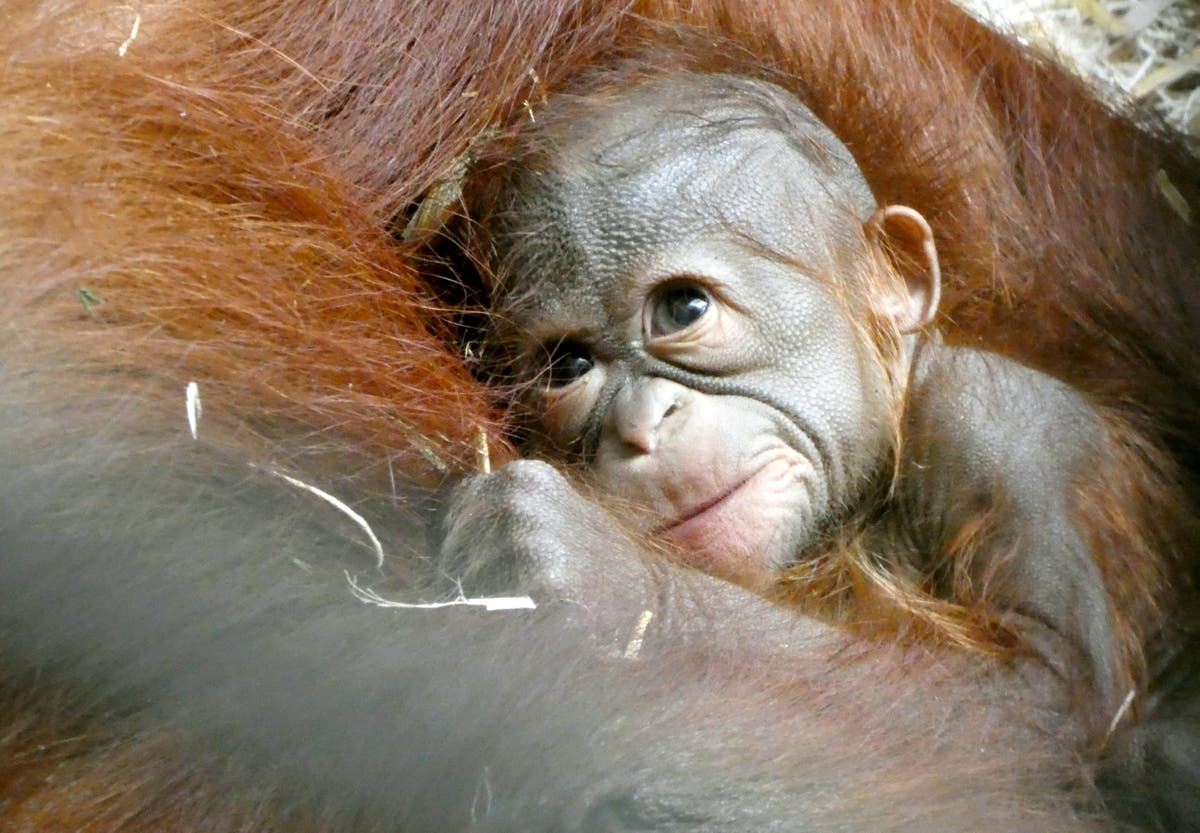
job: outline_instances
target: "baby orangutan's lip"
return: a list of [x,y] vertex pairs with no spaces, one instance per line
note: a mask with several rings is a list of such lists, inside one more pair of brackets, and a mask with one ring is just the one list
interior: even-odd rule
[[758,469],[725,492],[710,500],[700,504],[684,513],[674,520],[667,523],[657,531],[663,533],[674,533],[687,524],[700,519],[709,512],[720,511],[720,507],[741,490],[763,470]]
[[694,506],[658,529],[664,536],[683,546],[681,556],[685,563],[710,573],[737,581],[757,580],[770,572],[777,554],[781,523],[790,510],[778,498],[787,492],[778,487],[787,482],[794,463],[786,458],[776,457],[716,497]]

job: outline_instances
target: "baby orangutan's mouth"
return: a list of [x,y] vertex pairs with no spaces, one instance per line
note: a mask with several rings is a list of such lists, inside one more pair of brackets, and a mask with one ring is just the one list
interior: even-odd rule
[[675,519],[662,526],[659,531],[666,534],[673,534],[682,527],[695,521],[702,521],[704,516],[711,512],[719,512],[722,506],[741,490],[759,473],[760,469],[737,483],[733,487],[713,498],[690,509]]
[[693,567],[740,582],[767,574],[775,557],[772,546],[778,539],[780,513],[764,512],[763,508],[778,502],[778,484],[789,468],[786,460],[777,460],[758,469],[722,493],[691,508],[658,529],[665,537],[683,546],[682,558]]

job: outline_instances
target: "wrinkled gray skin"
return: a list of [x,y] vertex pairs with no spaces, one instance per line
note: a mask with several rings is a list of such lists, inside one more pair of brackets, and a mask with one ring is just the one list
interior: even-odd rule
[[[1107,594],[1092,554],[1071,520],[1072,482],[1105,450],[1099,418],[1081,398],[1055,380],[997,356],[947,347],[927,329],[937,304],[939,275],[931,231],[918,214],[901,206],[879,209],[847,149],[793,97],[770,84],[702,75],[646,84],[597,108],[576,107],[547,131],[549,152],[513,177],[508,203],[494,229],[506,285],[498,307],[525,376],[534,380],[541,425],[549,439],[538,452],[582,463],[590,485],[621,500],[623,525],[682,544],[692,565],[750,586],[763,586],[867,500],[890,473],[895,396],[905,401],[901,473],[879,534],[881,548],[903,541],[920,558],[932,558],[981,507],[1004,507],[993,558],[978,557],[972,572],[994,602],[1012,610],[1032,645],[1084,700],[1095,732],[1107,728],[1125,691],[1116,691],[1117,651]],[[553,595],[588,592],[586,553],[605,550],[596,518],[607,514],[540,463],[520,462],[462,485],[447,521],[446,565],[458,570],[479,556],[460,544],[463,514],[511,517],[512,479],[558,480],[553,499],[539,500],[516,488],[525,509],[509,537],[540,541],[499,559],[491,574],[541,575]],[[889,375],[869,355],[829,280],[865,263],[865,230],[873,227],[924,266],[905,286],[872,299],[873,311],[902,335]],[[672,319],[670,298],[698,292],[703,308],[693,321]],[[1019,539],[1016,558],[997,561]]]

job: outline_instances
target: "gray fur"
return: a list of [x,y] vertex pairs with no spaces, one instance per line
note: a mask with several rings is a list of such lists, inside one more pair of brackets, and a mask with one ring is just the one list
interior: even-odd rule
[[[626,568],[646,586],[593,585],[595,596],[520,612],[385,610],[364,606],[350,595],[343,569],[388,597],[410,601],[446,599],[446,581],[388,578],[421,562],[394,562],[402,541],[421,551],[422,529],[386,502],[341,492],[369,520],[391,558],[381,574],[355,526],[325,504],[188,437],[182,424],[158,431],[133,402],[60,411],[37,406],[8,378],[0,397],[0,657],[10,678],[35,680],[51,715],[58,700],[131,732],[171,732],[185,758],[174,765],[220,785],[233,806],[263,802],[280,818],[321,818],[327,830],[633,831],[890,830],[1091,830],[1049,784],[1061,777],[1057,743],[1018,732],[977,673],[915,666],[900,647],[859,658],[851,640],[819,629],[780,630],[779,620],[733,598],[723,609],[687,571]],[[509,541],[528,542],[517,510],[484,520],[469,548],[473,558],[502,558]],[[578,505],[536,466],[483,503],[492,506],[556,491],[563,518],[576,518]],[[576,560],[633,558],[610,529],[583,528],[566,541]],[[624,659],[623,649],[643,604],[656,613],[637,656]],[[892,712],[896,691],[940,690],[945,698]],[[903,812],[874,788],[880,779],[903,784],[914,800]],[[958,708],[976,716],[947,732]],[[517,580],[510,592],[539,588]],[[1017,746],[1023,766],[1010,765]]]

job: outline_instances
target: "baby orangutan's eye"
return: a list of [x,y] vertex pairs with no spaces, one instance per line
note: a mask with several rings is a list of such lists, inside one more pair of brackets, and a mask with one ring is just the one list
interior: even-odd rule
[[688,281],[671,282],[653,293],[649,301],[648,320],[648,336],[652,338],[671,335],[686,329],[702,318],[708,310],[711,304],[710,295],[698,284]]
[[546,385],[551,389],[566,387],[586,375],[595,366],[589,348],[575,340],[563,340],[547,348],[549,359],[545,375]]

